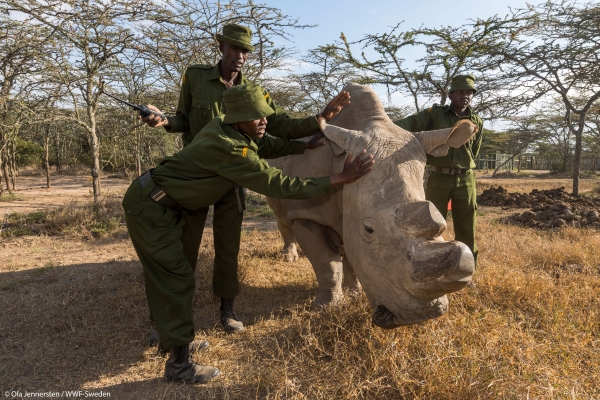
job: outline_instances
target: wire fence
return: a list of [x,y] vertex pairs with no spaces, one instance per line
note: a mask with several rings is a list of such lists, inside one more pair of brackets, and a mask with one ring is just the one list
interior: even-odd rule
[[[526,170],[536,170],[563,171],[563,166],[564,160],[560,157],[546,157],[537,155],[523,154],[514,158],[507,162],[511,156],[508,154],[495,153],[497,154],[488,154],[483,158],[476,159],[476,169],[489,169],[494,170],[501,165],[503,166],[499,169],[503,171]],[[596,171],[600,170],[600,160],[595,155],[581,158],[581,171]],[[568,171],[572,171],[572,157],[567,158],[567,164],[564,170]]]

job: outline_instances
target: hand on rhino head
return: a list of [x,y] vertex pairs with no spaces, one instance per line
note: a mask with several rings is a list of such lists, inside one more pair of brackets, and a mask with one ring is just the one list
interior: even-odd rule
[[393,124],[384,113],[367,118],[355,115],[361,112],[344,110],[334,122],[343,126],[330,125],[320,120],[321,128],[327,139],[344,152],[349,153],[365,150],[374,156],[375,165],[368,179],[361,179],[343,188],[343,240],[347,255],[374,310],[373,321],[376,325],[387,328],[415,323],[442,315],[447,311],[448,301],[445,294],[461,289],[469,282],[474,271],[473,257],[467,246],[459,242],[445,242],[441,235],[446,228],[445,220],[432,203],[426,201],[422,182],[427,153],[438,156],[446,154],[450,147],[459,148],[474,135],[478,128],[468,120],[461,121],[452,128],[426,132],[410,133]]
[[355,181],[372,170],[374,162],[372,154],[367,154],[365,149],[354,158],[351,152],[346,158],[342,172],[331,176],[331,186],[336,186],[354,182]]

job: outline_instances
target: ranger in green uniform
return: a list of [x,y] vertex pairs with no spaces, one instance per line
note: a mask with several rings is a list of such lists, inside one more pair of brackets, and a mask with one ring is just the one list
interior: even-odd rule
[[194,338],[192,303],[195,288],[194,269],[184,251],[187,216],[186,210],[194,210],[212,205],[238,184],[273,198],[306,198],[327,194],[332,186],[352,182],[371,170],[373,163],[372,156],[363,155],[352,160],[350,155],[341,173],[328,177],[302,179],[283,175],[281,171],[270,167],[262,158],[302,153],[308,148],[317,148],[316,144],[286,140],[265,135],[267,117],[275,112],[265,101],[263,88],[255,85],[240,85],[227,91],[222,95],[227,114],[212,119],[189,145],[174,155],[166,158],[154,169],[144,174],[130,185],[123,200],[126,224],[133,244],[143,266],[148,302],[162,345],[170,350],[170,356],[166,363],[164,376],[167,381],[190,383],[205,383],[220,373],[217,368],[199,365],[192,360],[190,345]]
[[[182,85],[176,115],[163,120],[153,116],[142,119],[151,126],[164,126],[168,132],[183,132],[182,137],[184,146],[189,145],[201,129],[216,116],[224,112],[222,97],[224,91],[234,86],[253,83],[241,72],[249,53],[255,49],[251,44],[251,30],[247,27],[234,24],[228,24],[223,27],[223,33],[216,35],[222,55],[221,61],[216,66],[202,65],[193,65],[188,68],[182,79]],[[243,191],[241,187],[232,187],[220,197],[215,199],[213,225],[215,252],[213,276],[213,293],[221,299],[220,320],[226,332],[243,331],[243,324],[238,319],[233,310],[233,300],[239,290],[237,271],[239,267],[237,263],[244,204]],[[317,120],[314,116],[301,119],[292,119],[274,103],[267,92],[262,90],[267,103],[274,112],[268,118],[269,134],[288,139],[293,139],[313,135],[319,131]],[[184,210],[188,223],[184,233],[184,250],[191,265],[196,264],[204,226],[211,203],[201,208]],[[320,115],[327,120],[332,118],[344,105],[348,104],[349,94],[341,92]],[[156,339],[151,333],[151,343]]]
[[448,201],[452,199],[452,213],[456,240],[464,243],[471,249],[476,263],[478,251],[475,241],[476,219],[476,180],[472,169],[476,167],[475,160],[481,147],[483,132],[483,123],[480,117],[473,113],[469,105],[476,92],[473,75],[457,75],[452,79],[449,97],[451,105],[441,106],[435,105],[428,109],[403,119],[395,121],[395,124],[411,132],[451,128],[459,119],[468,119],[478,126],[478,131],[474,137],[464,145],[456,149],[450,148],[447,155],[439,157],[427,155],[427,163],[431,165],[432,172],[427,183],[426,192],[426,199],[432,202],[446,219]]

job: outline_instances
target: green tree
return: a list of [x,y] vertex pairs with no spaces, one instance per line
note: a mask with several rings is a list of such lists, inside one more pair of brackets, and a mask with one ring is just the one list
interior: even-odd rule
[[518,21],[516,25],[505,28],[503,35],[498,36],[492,55],[496,62],[497,67],[516,89],[521,104],[531,104],[551,94],[557,95],[563,102],[568,126],[575,139],[575,148],[573,164],[573,194],[578,196],[582,148],[582,140],[587,116],[590,109],[600,97],[600,28],[600,6],[593,2],[581,3],[574,1],[546,2],[546,3],[515,12],[511,18]]
[[26,23],[39,26],[52,32],[57,41],[53,62],[46,64],[45,78],[60,84],[67,90],[73,112],[71,118],[86,132],[92,157],[91,173],[93,180],[93,190],[94,198],[98,197],[101,191],[100,178],[100,145],[97,129],[97,118],[99,99],[102,90],[101,75],[109,63],[131,45],[137,39],[133,28],[136,21],[145,20],[153,9],[153,4],[145,0],[72,0],[68,1],[54,0],[2,0],[1,4],[11,11],[17,11],[26,15]]

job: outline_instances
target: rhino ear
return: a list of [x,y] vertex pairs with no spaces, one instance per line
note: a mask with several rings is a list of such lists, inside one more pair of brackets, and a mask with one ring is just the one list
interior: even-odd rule
[[442,156],[447,154],[449,147],[458,148],[467,142],[478,130],[477,125],[468,120],[460,120],[451,128],[432,131],[417,132],[415,135],[420,141],[427,153],[436,156]]
[[[437,149],[436,153],[444,156],[447,152],[448,148],[445,144],[449,137],[452,130],[451,128],[447,128],[438,130],[418,132],[413,134],[418,138],[427,154],[433,154],[434,149]],[[443,146],[447,147],[444,153],[443,151]],[[442,147],[440,150],[438,147]]]
[[447,144],[443,144],[439,146],[438,146],[429,152],[429,154],[433,155],[435,157],[439,157],[444,156],[448,153],[449,147]]
[[[320,127],[326,138],[334,144],[334,153],[337,155],[343,152],[351,151],[357,146],[363,135],[361,131],[355,131],[327,124],[324,119],[320,118],[319,123]],[[336,147],[340,147],[341,151],[336,151]]]
[[478,129],[477,125],[472,122],[468,120],[459,120],[454,126],[446,143],[449,147],[457,148],[461,146],[467,142],[471,137],[477,133]]

